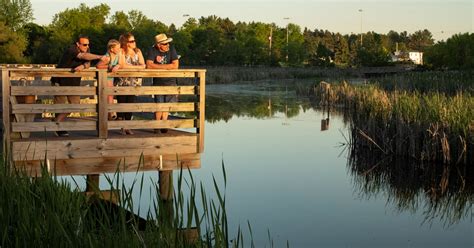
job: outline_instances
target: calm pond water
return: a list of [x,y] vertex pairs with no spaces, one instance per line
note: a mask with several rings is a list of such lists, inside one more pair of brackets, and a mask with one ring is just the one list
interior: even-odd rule
[[[321,120],[327,118],[327,114],[314,106],[318,104],[296,96],[295,90],[288,87],[264,85],[208,85],[207,90],[205,145],[201,169],[192,171],[195,180],[203,183],[208,193],[213,191],[213,174],[221,186],[223,181],[221,165],[224,161],[227,175],[226,202],[231,237],[236,237],[238,225],[243,227],[245,239],[251,238],[246,224],[250,222],[256,247],[269,246],[268,231],[275,247],[286,247],[287,240],[291,247],[472,247],[473,228],[472,221],[472,194],[457,198],[455,194],[449,196],[451,200],[437,201],[435,205],[426,194],[427,187],[415,171],[404,172],[362,169],[348,162],[348,150],[345,144],[349,133],[342,114],[331,113],[328,130],[321,131]],[[147,191],[139,200],[142,214],[151,204]],[[158,180],[157,172],[146,172],[145,188]],[[140,176],[132,174],[125,176],[128,182]],[[103,179],[102,186],[107,186]],[[399,165],[402,171],[404,165]]]

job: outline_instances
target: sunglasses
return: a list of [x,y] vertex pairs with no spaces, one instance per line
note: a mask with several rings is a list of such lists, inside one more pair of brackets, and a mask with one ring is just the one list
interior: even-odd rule
[[79,44],[84,47],[88,47],[89,46],[88,42],[87,44]]
[[135,43],[135,40],[129,40],[131,41],[126,41],[129,43]]

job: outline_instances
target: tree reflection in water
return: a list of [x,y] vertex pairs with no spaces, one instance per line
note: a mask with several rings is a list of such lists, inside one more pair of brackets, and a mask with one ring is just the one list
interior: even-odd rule
[[474,189],[472,181],[473,175],[473,170],[472,166],[455,166],[412,163],[405,161],[398,161],[389,157],[382,159],[373,157],[373,154],[361,154],[359,150],[356,155],[352,149],[348,163],[348,169],[352,176],[355,190],[362,196],[369,198],[376,197],[383,194],[388,195],[387,203],[395,206],[399,212],[408,211],[413,212],[423,209],[424,223],[430,223],[437,220],[441,221],[447,227],[455,224],[466,218],[471,218],[472,204],[474,201]]

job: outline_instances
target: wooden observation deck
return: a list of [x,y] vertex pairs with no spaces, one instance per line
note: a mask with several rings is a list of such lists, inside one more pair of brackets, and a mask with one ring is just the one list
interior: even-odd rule
[[[147,170],[169,171],[182,168],[200,168],[200,155],[204,147],[205,91],[205,70],[192,69],[178,70],[120,70],[115,73],[109,73],[105,70],[89,69],[79,72],[72,72],[68,69],[40,68],[15,68],[3,67],[1,76],[2,80],[3,126],[4,153],[17,167],[22,168],[32,175],[40,174],[41,163],[58,175],[98,174],[103,172]],[[141,77],[144,82],[142,87],[107,87],[107,77]],[[53,77],[82,77],[81,87],[51,86],[49,79]],[[152,77],[165,77],[180,78],[180,86],[146,86],[145,80],[151,82]],[[132,95],[143,96],[135,103],[108,104],[107,95]],[[82,98],[80,104],[54,104],[51,99],[55,95],[78,95]],[[171,103],[155,103],[151,100],[150,95],[179,95],[179,102]],[[134,112],[134,120],[108,120],[108,112]],[[162,121],[153,120],[149,114],[147,118],[138,113],[151,113],[158,111],[171,112],[170,120]],[[51,117],[53,113],[70,113],[75,113],[73,117],[69,117],[63,122],[54,122]],[[135,135],[123,135],[119,132],[122,127],[134,130]],[[70,137],[56,137],[53,131],[69,131]],[[155,134],[154,129],[169,128],[167,133]],[[24,101],[33,98],[33,102]]]

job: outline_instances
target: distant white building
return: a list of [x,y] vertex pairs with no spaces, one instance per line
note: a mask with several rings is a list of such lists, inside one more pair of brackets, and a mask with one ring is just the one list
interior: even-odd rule
[[409,53],[409,58],[414,64],[419,65],[423,65],[423,52],[419,52],[414,51],[410,52]]

